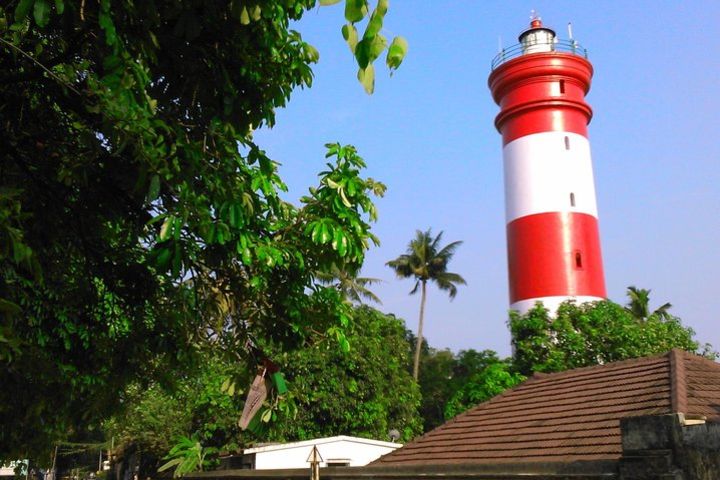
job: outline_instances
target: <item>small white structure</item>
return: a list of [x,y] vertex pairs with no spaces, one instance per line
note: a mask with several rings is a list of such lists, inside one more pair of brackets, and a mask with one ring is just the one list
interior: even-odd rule
[[310,468],[308,460],[312,453],[315,446],[318,450],[321,458],[320,467],[347,466],[364,466],[375,460],[381,456],[400,448],[402,444],[388,442],[348,436],[335,436],[304,441],[264,446],[243,450],[243,463],[255,469],[277,469]]

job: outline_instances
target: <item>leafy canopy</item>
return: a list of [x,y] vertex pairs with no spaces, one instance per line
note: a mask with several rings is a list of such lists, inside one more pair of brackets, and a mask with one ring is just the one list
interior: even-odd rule
[[170,451],[166,468],[195,469],[212,464],[220,451],[234,451],[241,447],[249,447],[255,442],[303,440],[325,436],[349,435],[386,440],[389,429],[397,429],[405,441],[421,433],[421,422],[418,410],[420,399],[419,391],[408,370],[410,351],[402,321],[366,306],[354,307],[353,322],[346,332],[352,348],[346,354],[327,341],[273,355],[285,377],[289,388],[283,405],[271,398],[266,401],[263,412],[269,415],[261,430],[240,432],[237,423],[246,393],[242,387],[249,385],[253,372],[242,362],[233,362],[213,351],[203,351],[203,361],[195,368],[184,372],[177,388],[171,393],[156,383],[145,389],[134,383],[124,391],[125,408],[105,424],[107,435],[114,437],[120,453],[124,459],[133,451],[141,451],[146,464],[140,474],[152,477],[166,453]]
[[364,164],[353,147],[328,144],[328,168],[298,208],[280,197],[286,189],[276,165],[251,138],[252,129],[275,122],[275,109],[285,106],[294,88],[310,87],[317,51],[288,26],[316,4],[315,0],[134,2],[129,0],[88,2],[17,0],[0,5],[0,124],[0,309],[0,425],[0,458],[46,457],[54,440],[72,436],[79,425],[95,425],[118,407],[117,392],[139,377],[170,383],[176,366],[193,362],[198,351],[207,346],[242,355],[246,340],[291,346],[329,335],[343,345],[351,312],[334,289],[318,284],[316,275],[338,264],[358,269],[370,244],[378,240],[369,231],[376,214],[370,197],[383,194],[384,186],[360,175]]
[[466,284],[465,280],[458,274],[447,271],[448,264],[462,241],[455,241],[441,248],[441,244],[443,232],[434,237],[430,229],[424,232],[417,229],[415,237],[408,245],[406,253],[387,263],[395,272],[399,278],[413,278],[417,281],[409,294],[416,294],[420,285],[429,281],[433,282],[442,290],[447,291],[451,299],[457,295],[457,284]]
[[526,377],[514,371],[511,362],[507,361],[496,361],[477,371],[456,391],[445,406],[444,414],[446,419],[450,419],[476,405],[486,401],[525,380]]
[[625,308],[610,301],[578,304],[570,301],[562,304],[554,317],[541,305],[537,305],[523,316],[512,310],[509,322],[514,350],[513,363],[517,371],[527,376],[535,372],[554,372],[592,365],[663,353],[676,347],[694,353],[700,346],[694,339],[694,332],[691,328],[683,326],[679,318],[673,317],[650,316],[646,321],[639,321]]
[[422,432],[422,423],[418,410],[420,403],[420,391],[407,370],[410,358],[410,350],[405,338],[405,326],[403,321],[364,305],[354,308],[352,324],[347,333],[351,348],[346,354],[324,344],[283,354],[284,369],[291,389],[289,393],[296,408],[295,412],[287,418],[281,418],[269,426],[269,438],[276,441],[305,440],[324,436],[349,435],[378,439],[387,439],[389,430],[396,429],[401,433],[401,441],[408,441]]

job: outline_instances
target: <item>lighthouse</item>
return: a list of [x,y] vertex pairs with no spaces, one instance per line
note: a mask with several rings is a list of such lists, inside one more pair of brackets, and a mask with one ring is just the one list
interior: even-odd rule
[[606,298],[599,234],[597,208],[590,147],[587,129],[593,112],[584,99],[590,88],[593,69],[585,50],[574,40],[559,40],[553,30],[543,25],[540,18],[533,15],[529,28],[520,34],[518,45],[502,50],[493,61],[488,83],[494,99],[501,109],[494,123],[502,138],[503,152],[510,308],[524,314],[539,301],[553,313],[563,301],[573,299],[579,302],[601,300]]

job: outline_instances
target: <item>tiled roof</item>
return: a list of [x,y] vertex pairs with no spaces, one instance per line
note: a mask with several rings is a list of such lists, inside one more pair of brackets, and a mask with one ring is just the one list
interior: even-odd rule
[[709,421],[720,421],[720,364],[680,350],[674,350],[663,355],[629,360],[550,374],[537,374],[518,386],[458,416],[414,441],[376,461],[375,465],[418,465],[535,462],[565,462],[589,460],[617,460],[621,454],[620,419],[626,417],[674,413],[706,416]]

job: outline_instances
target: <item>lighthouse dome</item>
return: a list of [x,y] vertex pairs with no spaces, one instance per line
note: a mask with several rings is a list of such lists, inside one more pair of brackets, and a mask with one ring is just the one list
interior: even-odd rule
[[541,17],[533,16],[529,28],[525,30],[519,35],[518,40],[522,47],[523,54],[553,51],[555,47],[556,39],[556,32],[553,30],[542,25]]

